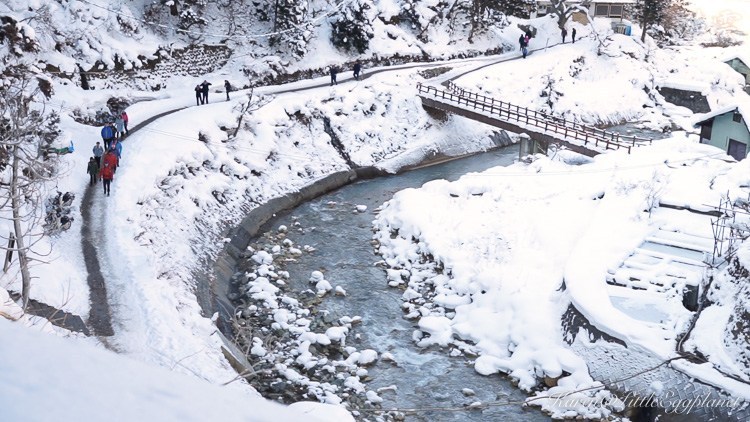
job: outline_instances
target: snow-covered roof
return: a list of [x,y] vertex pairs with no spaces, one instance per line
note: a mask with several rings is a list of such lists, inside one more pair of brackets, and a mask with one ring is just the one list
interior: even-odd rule
[[750,106],[746,104],[741,105],[732,105],[723,107],[707,113],[702,114],[697,116],[693,127],[696,127],[703,123],[716,117],[730,112],[734,112],[735,110],[741,114],[743,118],[743,121],[749,133],[750,131],[750,126],[748,122],[750,121]]
[[703,93],[708,91],[710,87],[708,83],[685,79],[676,79],[672,78],[668,79],[665,79],[658,81],[657,86],[665,88],[669,88],[681,90],[686,91],[693,91]]
[[736,54],[727,55],[722,61],[726,63],[731,61],[735,59],[738,59],[742,61],[746,66],[750,67],[750,57],[744,54],[738,54],[734,53]]

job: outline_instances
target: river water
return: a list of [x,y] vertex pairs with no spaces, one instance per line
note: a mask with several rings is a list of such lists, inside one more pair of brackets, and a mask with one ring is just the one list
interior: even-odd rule
[[[418,348],[411,337],[416,327],[415,322],[404,319],[401,307],[401,290],[388,287],[384,270],[374,264],[380,260],[371,243],[373,212],[399,190],[419,187],[426,182],[437,179],[455,180],[465,173],[479,171],[495,166],[512,164],[518,155],[518,146],[509,147],[395,175],[356,182],[278,215],[258,232],[274,231],[281,225],[289,226],[288,238],[298,246],[309,245],[317,249],[284,267],[290,274],[290,287],[301,291],[311,288],[307,281],[314,270],[322,271],[329,282],[346,290],[346,297],[328,295],[320,307],[329,310],[334,318],[360,315],[364,321],[353,329],[346,342],[360,350],[370,348],[380,353],[389,352],[395,357],[395,363],[382,359],[368,369],[371,379],[367,387],[372,390],[392,386],[396,387],[379,393],[383,399],[382,408],[461,408],[473,402],[522,401],[526,396],[501,375],[483,376],[475,372],[471,361],[464,357],[450,357],[447,350]],[[406,413],[407,421],[537,421],[550,419],[535,408],[525,408],[515,405],[493,406],[483,410],[424,410]],[[357,212],[357,205],[367,205],[367,211]],[[472,389],[475,395],[465,395],[462,389]],[[372,420],[374,415],[361,415]],[[300,229],[293,227],[296,220]]]

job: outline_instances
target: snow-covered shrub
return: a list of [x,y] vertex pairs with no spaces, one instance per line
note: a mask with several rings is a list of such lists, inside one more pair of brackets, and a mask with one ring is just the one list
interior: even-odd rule
[[18,22],[13,18],[9,16],[0,16],[0,44],[8,44],[8,50],[18,56],[31,52],[35,52],[39,50],[39,46],[36,40],[34,29],[22,22]]

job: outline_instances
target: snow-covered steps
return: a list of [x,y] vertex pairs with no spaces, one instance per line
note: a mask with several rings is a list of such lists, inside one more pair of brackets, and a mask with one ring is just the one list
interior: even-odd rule
[[707,258],[713,251],[714,241],[711,235],[711,217],[707,215],[691,213],[687,211],[668,209],[659,209],[654,219],[661,227],[645,238],[641,244],[617,268],[609,270],[605,280],[612,286],[646,291],[653,293],[686,294],[685,304],[689,307],[697,299],[698,289],[704,273]]

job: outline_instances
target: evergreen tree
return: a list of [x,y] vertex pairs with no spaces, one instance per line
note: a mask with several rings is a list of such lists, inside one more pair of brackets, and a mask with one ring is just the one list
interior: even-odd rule
[[[664,24],[669,27],[664,29],[668,32],[673,31],[678,32],[684,32],[684,28],[688,28],[686,17],[690,13],[686,8],[686,0],[638,0],[633,7],[634,16],[641,24],[642,28],[641,41],[645,42],[646,33],[657,25]],[[681,18],[674,18],[677,16]]]
[[331,41],[337,47],[348,50],[353,49],[360,53],[364,53],[369,47],[369,40],[374,37],[374,32],[371,21],[376,17],[372,16],[374,11],[368,2],[363,0],[354,0],[345,6],[332,23]]
[[642,28],[641,41],[645,42],[646,34],[650,26],[660,23],[664,16],[665,12],[673,0],[638,0],[634,6],[634,13],[635,17],[641,24]]
[[297,57],[301,57],[306,53],[307,45],[313,32],[307,28],[308,0],[275,0],[273,7],[274,14],[273,23],[273,31],[275,34],[270,40],[272,45],[277,45],[285,47],[289,49],[291,53]]
[[495,5],[495,9],[507,16],[512,16],[522,18],[530,18],[530,13],[536,6],[536,0],[494,0]]

